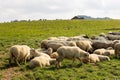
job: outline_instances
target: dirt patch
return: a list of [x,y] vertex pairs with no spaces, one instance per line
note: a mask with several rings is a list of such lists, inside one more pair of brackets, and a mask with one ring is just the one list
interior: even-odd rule
[[11,80],[15,77],[17,76],[21,76],[22,74],[22,72],[18,71],[18,67],[13,67],[3,70],[2,71],[2,76],[1,80]]
[[0,80],[11,80],[15,77],[18,76],[18,77],[22,75],[22,72],[18,70],[20,69],[16,66],[10,67],[9,68],[8,58],[8,54],[6,53],[0,53],[0,70],[2,77],[1,76]]

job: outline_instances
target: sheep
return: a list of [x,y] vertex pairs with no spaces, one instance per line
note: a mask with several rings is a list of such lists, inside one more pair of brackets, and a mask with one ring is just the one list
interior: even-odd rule
[[99,60],[102,61],[107,61],[105,60],[110,61],[110,58],[107,56],[102,55],[98,55]]
[[[94,50],[98,49],[105,48],[105,49],[109,47],[114,47],[114,42],[113,41],[109,41],[105,40],[104,41],[100,40],[92,40],[92,46]],[[99,44],[99,45],[98,46],[98,44]]]
[[65,45],[62,44],[60,43],[51,43],[47,44],[48,49],[49,48],[52,48],[54,52],[57,51],[58,48]]
[[115,35],[120,35],[120,30],[119,32],[115,32],[109,31],[108,34]]
[[89,58],[84,58],[81,60],[85,63],[90,63],[88,62],[92,63],[96,63],[102,61],[107,61],[105,60],[110,61],[110,58],[107,56],[95,54],[89,54]]
[[100,35],[101,36],[92,36],[91,39],[94,40],[101,40],[103,41],[107,40],[104,36]]
[[108,35],[105,37],[109,39],[107,40],[120,40],[120,35],[110,35],[112,34]]
[[93,52],[93,54],[103,55],[106,50],[107,49],[102,48],[100,49],[98,49]]
[[81,36],[76,36],[68,38],[67,41],[74,41],[85,40],[89,38],[87,35],[79,35]]
[[118,58],[120,58],[120,43],[116,43],[114,46],[115,52],[115,56]]
[[90,54],[89,57],[89,62],[92,63],[96,63],[100,61],[97,54]]
[[78,42],[77,40],[76,45],[83,50],[87,51],[88,53],[88,51],[92,52],[93,49],[91,45],[92,45],[91,41],[83,40],[79,41]]
[[50,56],[43,55],[39,55],[41,56],[38,56],[34,58],[30,61],[29,66],[30,68],[41,67],[41,68],[47,66],[49,66],[56,63],[56,59],[50,58]]
[[29,64],[30,68],[33,68],[39,66],[42,68],[44,66],[49,66],[50,65],[49,60],[50,59],[48,59],[44,56],[38,56],[40,57],[35,57],[35,58],[31,60]]
[[32,56],[30,52],[31,48],[29,46],[25,45],[15,45],[11,47],[10,50],[10,55],[9,64],[11,64],[11,62],[14,58],[15,64],[16,62],[18,66],[20,66],[19,61],[23,60],[22,61],[24,60],[25,65],[26,64],[26,60],[31,58],[31,56]]
[[67,46],[77,46],[76,43],[77,42],[71,41],[66,41]]
[[57,58],[59,56],[57,52],[52,52],[54,53],[50,54],[50,57],[53,58]]
[[76,58],[81,62],[81,57],[88,57],[89,55],[89,53],[83,50],[78,47],[65,46],[61,46],[63,47],[58,48],[57,52],[59,56],[57,57],[56,62],[56,67],[59,68],[60,66],[61,61],[65,58],[70,59],[72,59],[72,67]]
[[34,57],[45,56],[50,59],[50,56],[47,54],[43,52],[39,52],[39,50],[38,49],[34,50],[36,49],[31,49],[30,52],[31,52],[33,59]]
[[91,63],[96,63],[102,61],[106,61],[104,60],[110,61],[110,58],[107,56],[94,54],[90,54],[88,59],[90,59],[86,61],[85,62],[86,58],[83,59],[85,63],[86,62],[89,61]]
[[103,55],[108,56],[114,56],[115,54],[115,50],[105,50],[105,53],[104,51]]
[[94,54],[102,55],[107,56],[114,56],[115,54],[114,49],[113,51],[112,47],[110,47],[106,49],[103,48],[95,50],[93,53]]

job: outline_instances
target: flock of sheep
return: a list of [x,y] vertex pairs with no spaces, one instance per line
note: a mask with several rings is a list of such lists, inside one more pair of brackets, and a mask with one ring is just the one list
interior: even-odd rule
[[73,60],[72,61],[72,64],[71,64],[73,67],[75,59],[77,59],[82,63],[96,63],[100,61],[105,61],[105,60],[109,61],[110,60],[110,56],[116,56],[114,57],[119,58],[120,56],[120,31],[118,32],[110,32],[107,34],[102,33],[98,36],[92,36],[90,39],[88,36],[84,35],[77,36],[71,37],[63,37],[65,36],[59,37],[50,37],[47,39],[43,40],[40,42],[41,46],[42,47],[38,49],[30,48],[29,46],[25,45],[15,45],[10,48],[10,55],[9,64],[11,64],[13,60],[18,66],[20,66],[20,62],[23,62],[23,60],[25,64],[28,59],[30,61],[29,64],[29,65],[31,68],[40,67],[49,66],[53,64],[58,68],[60,68],[62,62],[64,58]]

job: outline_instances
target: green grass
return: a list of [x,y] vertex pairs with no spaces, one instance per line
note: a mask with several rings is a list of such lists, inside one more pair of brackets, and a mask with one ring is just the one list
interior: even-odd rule
[[[97,35],[98,35],[103,32],[106,33],[107,33],[110,31],[116,31],[120,30],[120,20],[48,20],[46,21],[40,21],[22,22],[18,22],[4,23],[0,23],[0,76],[0,80],[3,75],[1,72],[4,72],[4,70],[9,68],[8,66],[8,62],[9,56],[8,54],[10,46],[17,44],[25,44],[31,47],[38,48],[40,47],[40,41],[49,37],[54,36],[77,36],[83,34],[87,34],[88,36]],[[101,62],[95,65],[93,64],[84,64],[81,66],[79,65],[79,61],[76,60],[76,62],[73,68],[70,67],[71,61],[72,60],[65,60],[62,62],[62,66],[60,69],[56,69],[54,65],[49,67],[41,68],[38,67],[34,69],[29,69],[28,65],[29,63],[25,64],[27,65],[22,64],[20,68],[19,66],[17,69],[18,73],[19,71],[22,72],[22,75],[14,77],[13,80],[57,80],[115,80],[120,79],[120,63],[118,59],[112,58],[112,60],[110,61]]]

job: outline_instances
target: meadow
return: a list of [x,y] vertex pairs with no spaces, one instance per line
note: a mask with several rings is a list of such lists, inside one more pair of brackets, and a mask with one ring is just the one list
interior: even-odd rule
[[120,20],[47,20],[43,21],[36,21],[18,22],[0,23],[0,79],[3,80],[119,80],[120,78],[120,63],[118,59],[112,58],[111,61],[108,61],[100,62],[97,64],[83,64],[82,67],[76,59],[75,66],[71,68],[70,66],[71,62],[70,60],[65,60],[62,62],[62,66],[60,69],[56,69],[54,65],[53,65],[49,67],[42,68],[36,67],[38,68],[31,69],[28,67],[29,61],[26,65],[22,64],[20,67],[14,66],[10,67],[8,62],[9,58],[9,50],[10,46],[17,44],[25,44],[31,47],[36,48],[40,48],[40,42],[44,39],[55,36],[69,36],[67,37],[73,36],[77,36],[83,34],[85,34],[89,36],[90,37],[93,35],[98,35],[103,32],[106,33],[107,33],[110,31],[119,31],[120,29]]

